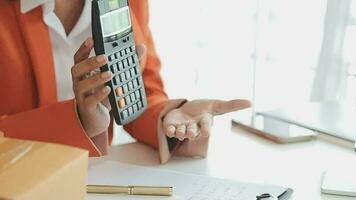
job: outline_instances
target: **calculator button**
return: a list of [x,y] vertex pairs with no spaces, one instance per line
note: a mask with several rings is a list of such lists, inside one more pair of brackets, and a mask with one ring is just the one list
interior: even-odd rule
[[125,98],[126,104],[130,104],[131,103],[130,96],[129,95],[125,96]]
[[119,76],[117,76],[119,75],[115,76],[115,80],[117,85],[121,82]]
[[114,75],[117,71],[116,68],[116,64],[114,64],[110,66],[112,73],[114,73]]
[[129,114],[130,115],[131,115],[135,112],[133,112],[133,108],[131,107],[128,108]]
[[[140,93],[143,94],[144,94],[143,88],[140,88]],[[146,96],[142,96],[142,99],[146,98],[144,97]]]
[[117,42],[113,42],[112,45],[113,47],[117,47],[118,45],[118,43]]
[[125,55],[126,54],[130,53],[127,51],[128,49],[123,50],[125,51]]
[[112,77],[114,78],[111,80],[113,80],[113,84],[116,85],[118,84],[116,77]]
[[131,100],[134,101],[136,100],[136,98],[134,93],[131,93],[130,96],[131,96]]
[[124,59],[123,62],[124,68],[128,67],[128,63],[126,59]]
[[144,83],[143,82],[143,81],[141,77],[138,77],[137,80],[138,84]]
[[134,52],[136,50],[134,45],[132,46],[131,47],[131,51]]
[[114,55],[110,55],[108,58],[110,62],[111,61],[115,59]]
[[125,74],[128,81],[131,77],[130,74],[130,72],[129,71],[125,71]]
[[130,81],[128,84],[129,90],[132,90],[133,88],[133,83]]
[[123,92],[121,87],[119,87],[115,89],[115,92],[116,96],[120,97],[121,96],[123,95]]
[[123,65],[121,61],[119,61],[118,64],[118,69],[119,71],[123,70]]
[[131,57],[129,57],[127,58],[129,66],[131,66],[133,63]]
[[126,74],[122,73],[120,75],[121,82],[123,82],[127,79],[125,79],[125,75]]
[[136,97],[136,99],[139,99],[140,98],[140,94],[139,90],[137,90],[135,91]]
[[138,78],[133,81],[135,81],[137,85],[141,85],[140,84],[139,78]]
[[134,68],[131,68],[130,70],[131,76],[135,76],[135,73]]
[[124,94],[128,92],[128,88],[126,83],[124,86],[123,84],[123,92]]
[[116,58],[120,58],[120,56],[119,52],[116,52],[115,55]]
[[135,63],[135,56],[131,56],[132,63]]
[[134,104],[133,107],[134,112],[138,111],[138,107],[137,104]]
[[119,63],[121,62],[117,62],[116,65],[117,72],[118,71],[120,71],[120,68]]
[[143,106],[142,101],[139,101],[138,103],[138,107],[140,110]]
[[114,53],[113,56],[115,59],[118,59],[118,57],[116,53]]
[[135,75],[139,74],[138,73],[137,67],[134,67]]
[[135,88],[139,87],[138,86],[136,79],[133,81],[133,87]]
[[115,63],[114,66],[117,72],[119,71],[119,67],[118,63]]
[[125,101],[124,99],[120,99],[118,103],[118,104],[120,108],[124,108],[126,106]]
[[126,110],[122,111],[121,114],[122,118],[126,119],[128,116],[128,111]]

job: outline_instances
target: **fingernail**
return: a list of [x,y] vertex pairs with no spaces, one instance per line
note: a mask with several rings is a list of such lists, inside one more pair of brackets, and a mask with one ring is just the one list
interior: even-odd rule
[[89,38],[85,40],[84,45],[84,46],[88,47],[91,41],[91,38]]
[[108,71],[101,73],[101,78],[103,79],[107,79],[112,77],[112,72],[111,71]]
[[105,56],[101,55],[96,57],[96,61],[99,63],[102,63],[106,61],[106,60]]
[[109,92],[110,91],[110,87],[106,86],[101,90],[103,92],[101,93],[105,93],[104,94]]

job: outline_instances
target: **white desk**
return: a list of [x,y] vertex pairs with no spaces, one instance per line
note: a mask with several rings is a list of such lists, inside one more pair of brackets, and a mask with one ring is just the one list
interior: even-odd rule
[[347,200],[356,198],[339,197],[331,195],[325,195],[320,193],[320,186],[322,178],[322,172],[330,168],[338,168],[342,169],[346,166],[353,167],[356,174],[356,152],[345,146],[336,145],[321,139],[302,143],[288,144],[283,145],[274,143],[249,133],[244,132],[238,128],[231,125],[231,116],[223,116],[215,119],[215,123],[212,133],[209,150],[209,156],[205,159],[200,159],[182,158],[174,157],[167,164],[159,165],[157,152],[150,148],[139,143],[124,144],[110,148],[110,155],[106,157],[90,159],[90,162],[99,162],[106,159],[115,159],[123,162],[159,168],[199,174],[205,174],[216,177],[225,178],[248,182],[267,183],[288,186],[294,189],[293,200],[329,200],[340,199]]

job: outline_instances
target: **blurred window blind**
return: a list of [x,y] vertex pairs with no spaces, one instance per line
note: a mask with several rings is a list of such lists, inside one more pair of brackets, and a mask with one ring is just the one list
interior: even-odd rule
[[[251,98],[253,61],[257,61],[256,80],[256,106],[261,108],[280,106],[286,104],[290,105],[298,102],[311,100],[315,89],[314,85],[320,72],[319,68],[322,54],[324,33],[331,7],[332,3],[339,3],[339,0],[261,0],[257,1],[231,0],[189,0],[172,1],[150,0],[151,20],[151,28],[158,53],[162,61],[162,74],[168,94],[172,98],[184,97],[189,98]],[[347,72],[339,75],[345,76],[347,81],[343,84],[344,94],[330,94],[340,99],[356,100],[356,6],[355,1],[345,0],[351,2],[342,8],[334,8],[349,12],[343,20],[347,20],[347,27],[343,32],[342,49],[331,49],[339,52],[342,63],[347,65]],[[255,49],[255,42],[257,42],[257,53]],[[335,43],[341,41],[335,39]],[[325,100],[322,96],[319,100]],[[335,14],[336,10],[331,10]]]

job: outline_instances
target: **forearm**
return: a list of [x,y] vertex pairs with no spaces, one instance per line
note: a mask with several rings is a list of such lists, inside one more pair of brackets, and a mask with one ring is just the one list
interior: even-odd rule
[[77,147],[89,150],[91,156],[98,156],[102,154],[90,138],[87,135],[80,122],[77,115],[74,100],[61,102],[48,106],[27,111],[8,116],[0,120],[0,131],[4,132],[6,137],[33,140],[63,144]]

